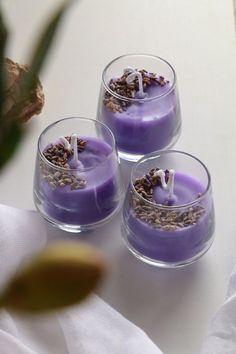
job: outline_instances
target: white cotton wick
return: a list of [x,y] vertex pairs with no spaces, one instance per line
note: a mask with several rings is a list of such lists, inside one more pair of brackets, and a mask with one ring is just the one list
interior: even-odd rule
[[77,138],[77,134],[72,134],[71,137],[71,143],[73,150],[73,157],[72,159],[74,164],[76,164],[78,161],[78,151]]
[[159,176],[161,181],[161,185],[164,190],[168,190],[168,199],[172,200],[174,197],[174,181],[175,171],[174,169],[170,169],[167,183],[166,184],[165,177],[165,171],[161,169],[160,169],[154,173],[154,176]]
[[162,188],[166,190],[168,186],[167,185],[166,181],[165,180],[165,174],[164,170],[160,169],[154,173],[154,176],[156,176],[160,177],[161,183]]
[[[134,70],[127,76],[126,81],[129,85],[130,84],[134,81],[136,77],[138,77],[138,81],[139,87],[138,96],[141,98],[145,98],[147,96],[143,89],[143,82],[142,75],[139,71],[131,69]],[[128,67],[126,70],[129,69]]]
[[70,151],[71,150],[71,146],[69,142],[64,136],[60,136],[59,139],[63,144],[65,148],[65,149]]
[[173,199],[174,195],[174,182],[175,170],[171,169],[169,171],[169,175],[167,184],[169,195],[169,199]]
[[124,74],[131,73],[135,71],[135,69],[131,67],[126,67],[124,70]]
[[73,133],[71,136],[71,145],[73,149],[73,156],[71,162],[71,164],[74,168],[83,167],[83,164],[78,159],[78,149],[77,134]]

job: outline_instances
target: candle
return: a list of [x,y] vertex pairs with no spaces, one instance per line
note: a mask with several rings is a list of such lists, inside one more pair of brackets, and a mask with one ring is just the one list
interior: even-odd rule
[[[132,160],[136,160],[145,154],[158,150],[172,146],[177,139],[180,133],[181,121],[178,95],[175,74],[173,69],[168,63],[157,57],[132,55],[119,58],[108,65],[103,74],[103,84],[98,111],[98,119],[106,124],[114,133],[120,156],[125,159]],[[128,60],[136,65],[144,65],[141,67],[122,67]],[[149,66],[156,71],[147,71]],[[143,64],[141,60],[143,56],[145,60]],[[162,74],[161,69],[167,75]],[[122,74],[117,74],[119,70]],[[138,56],[138,62],[135,60]]]
[[[89,119],[70,118],[58,122],[48,129],[48,132],[58,126],[63,126],[64,130],[68,131],[67,125],[69,120],[71,120],[78,124],[80,130],[85,130],[82,125],[87,124],[96,126],[95,134],[81,136],[78,132],[69,135],[65,134],[56,137],[54,133],[53,140],[42,143],[41,138],[39,144],[40,154],[35,175],[35,199],[36,205],[45,218],[56,225],[69,231],[78,231],[93,228],[108,219],[117,209],[120,203],[121,195],[121,189],[119,177],[119,168],[114,147],[110,144],[113,138],[108,129],[100,123]],[[76,123],[73,129],[78,129]],[[101,130],[103,133],[101,137]]]
[[[149,263],[167,267],[178,266],[190,263],[200,257],[209,247],[213,240],[214,224],[214,211],[210,188],[208,182],[209,176],[204,166],[198,160],[194,160],[194,174],[192,174],[193,165],[191,160],[195,159],[189,155],[182,153],[169,150],[161,152],[158,157],[154,154],[150,154],[148,158],[140,161],[134,168],[133,173],[135,176],[131,186],[129,194],[126,199],[123,217],[123,233],[129,249],[138,257]],[[139,173],[159,161],[160,159],[165,168],[154,167],[144,172],[146,173],[138,177],[137,173]],[[178,164],[178,155],[185,158],[186,162],[181,169],[181,163]],[[177,169],[166,169],[166,165],[170,163],[175,164]],[[185,167],[189,165],[190,171]],[[199,177],[197,171],[197,166],[199,170]],[[173,161],[173,156],[177,161]]]

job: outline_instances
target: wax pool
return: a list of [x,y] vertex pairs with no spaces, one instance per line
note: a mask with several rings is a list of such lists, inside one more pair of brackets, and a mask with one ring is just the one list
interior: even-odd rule
[[[183,226],[182,224],[172,229],[159,228],[150,223],[140,219],[135,213],[133,208],[129,208],[126,224],[127,241],[134,250],[147,258],[163,262],[172,263],[188,260],[199,254],[204,250],[212,235],[214,226],[212,205],[208,200],[200,198],[198,204],[180,209],[181,213],[189,213],[190,209],[199,208],[201,215],[196,223]],[[174,191],[174,197],[171,206],[177,206],[192,202],[197,199],[199,194],[204,192],[204,186],[196,179],[189,175],[176,172],[175,176]],[[168,196],[166,191],[163,191],[161,187],[155,187],[153,194],[156,203],[165,204]],[[180,210],[172,208],[171,210],[173,213]]]
[[[175,89],[171,90],[171,83],[166,83],[164,86],[158,85],[151,86],[146,89],[147,98],[151,99],[153,100],[141,100],[137,102],[132,102],[122,111],[112,111],[105,103],[102,107],[100,114],[100,120],[106,124],[111,129],[115,136],[116,143],[119,151],[127,153],[143,155],[147,153],[165,148],[172,145],[180,130],[180,116],[178,99]],[[157,98],[153,97],[164,95],[163,97]]]
[[[64,224],[85,225],[96,223],[104,219],[114,212],[118,205],[118,183],[117,178],[118,174],[117,169],[117,165],[111,153],[111,147],[106,143],[100,139],[88,137],[82,137],[86,142],[86,146],[84,150],[77,155],[80,163],[77,170],[68,170],[71,174],[86,182],[84,188],[74,189],[69,185],[53,187],[52,183],[40,175],[38,183],[41,183],[41,188],[38,188],[41,194],[39,199],[42,200],[42,207],[45,215],[54,220]],[[69,166],[73,164],[72,159],[68,160]],[[81,162],[83,167],[81,171]],[[41,174],[36,173],[36,176]],[[56,173],[57,169],[53,172]]]

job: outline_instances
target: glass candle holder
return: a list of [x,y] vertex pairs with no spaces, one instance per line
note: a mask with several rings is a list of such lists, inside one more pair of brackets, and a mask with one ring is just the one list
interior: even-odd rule
[[181,117],[176,75],[174,70],[168,62],[161,58],[151,55],[133,54],[119,57],[115,59],[107,65],[102,74],[102,82],[98,106],[97,119],[105,124],[111,129],[114,134],[119,154],[121,158],[132,161],[136,161],[146,154],[155,151],[172,147],[178,139],[181,129]]
[[214,226],[214,208],[212,195],[210,175],[205,165],[194,156],[180,151],[167,150],[152,153],[145,156],[134,165],[131,176],[131,180],[126,197],[123,210],[122,230],[123,236],[129,250],[138,258],[148,263],[161,267],[172,268],[186,265],[195,261],[205,253],[213,242]]
[[45,129],[39,137],[36,164],[34,184],[34,200],[37,208],[44,218],[55,226],[64,230],[72,232],[78,232],[93,229],[109,220],[118,209],[120,205],[122,197],[122,188],[115,144],[114,137],[111,131],[103,124],[95,120],[84,118],[73,117],[60,120],[52,124]]

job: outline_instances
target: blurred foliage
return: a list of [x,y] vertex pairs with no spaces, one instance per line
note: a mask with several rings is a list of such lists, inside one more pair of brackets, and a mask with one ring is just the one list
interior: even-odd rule
[[[12,156],[16,150],[23,134],[23,127],[17,119],[6,118],[3,113],[3,106],[6,99],[7,92],[5,91],[7,77],[6,76],[4,61],[5,59],[5,50],[7,39],[7,29],[4,20],[1,8],[0,9],[0,171],[3,167]],[[39,73],[42,67],[54,38],[58,27],[66,10],[72,1],[69,0],[62,3],[62,4],[51,18],[43,31],[33,52],[32,57],[29,62],[29,71],[27,75],[23,76],[22,81],[20,84],[21,89],[19,95],[16,99],[17,104],[15,109],[19,109],[20,103],[23,102],[27,94],[35,87]],[[14,112],[13,116],[17,117],[17,112]]]
[[101,256],[91,247],[74,242],[64,242],[51,245],[34,257],[32,261],[15,274],[6,287],[2,295],[0,295],[0,306],[19,311],[41,312],[61,308],[78,302],[82,300],[92,291],[99,281],[104,271],[104,262]]
[[[87,246],[79,244],[65,242],[61,244],[55,244],[47,248],[32,259],[31,262],[24,267],[10,279],[5,289],[0,297],[0,306],[9,308],[20,311],[29,311],[36,312],[57,309],[73,304],[82,300],[94,289],[103,274],[104,268],[104,264],[100,256],[92,249]],[[6,90],[7,76],[4,68],[5,58],[5,50],[7,39],[7,29],[0,8],[0,171],[13,155],[16,150],[23,135],[23,125],[14,117],[18,117],[15,111],[12,117],[4,117],[3,110],[4,102],[6,99]],[[17,98],[16,110],[20,105],[28,94],[35,86],[37,82],[37,78],[53,41],[56,31],[67,8],[72,1],[66,1],[59,8],[52,17],[42,33],[29,62],[30,68],[28,74],[22,77],[21,89]]]

